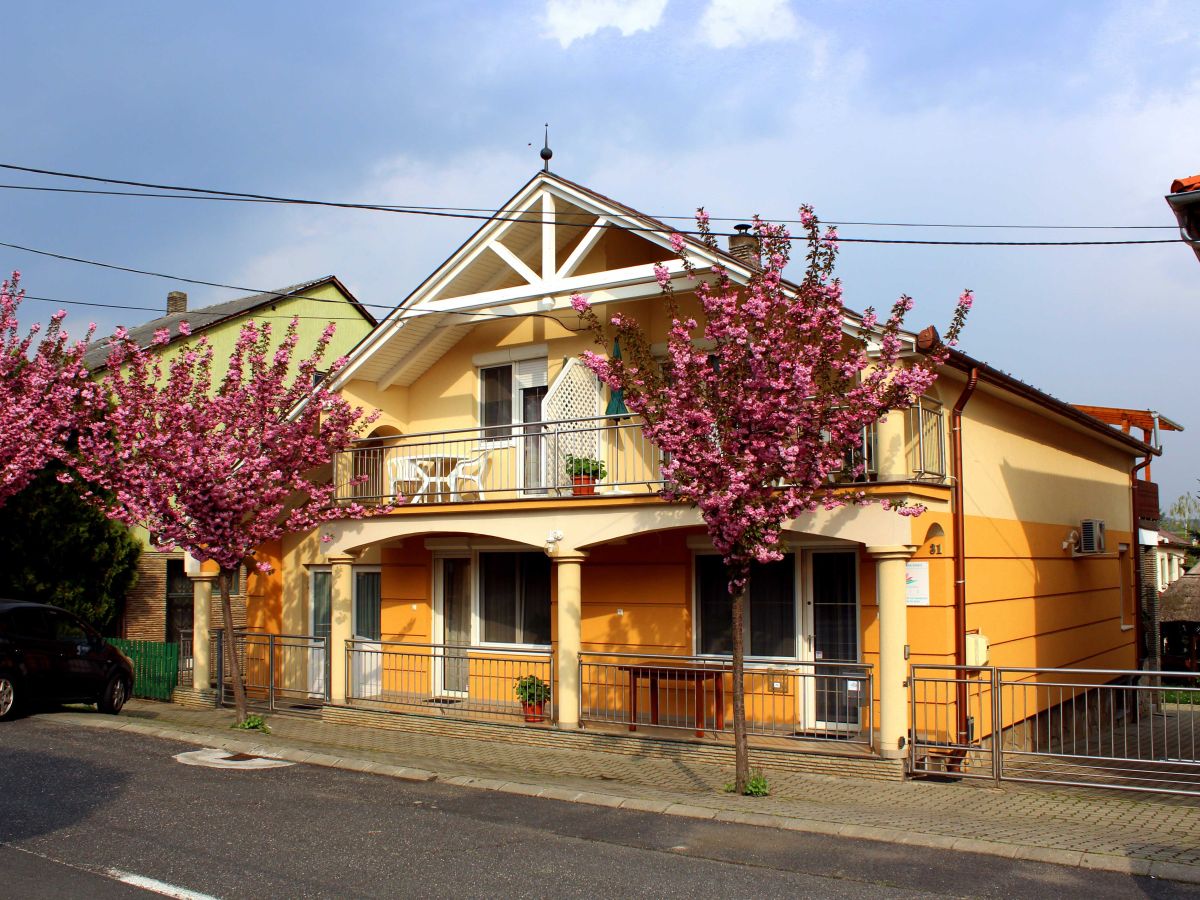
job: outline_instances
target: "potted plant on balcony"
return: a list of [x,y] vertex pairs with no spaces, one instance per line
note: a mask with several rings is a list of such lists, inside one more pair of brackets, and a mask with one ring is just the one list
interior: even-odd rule
[[549,684],[535,675],[529,674],[516,680],[514,691],[521,703],[525,722],[545,722],[545,705],[551,698],[551,689]]
[[573,496],[589,496],[595,494],[595,481],[605,478],[607,474],[604,462],[592,457],[567,454],[565,458],[565,472],[571,478],[573,487]]

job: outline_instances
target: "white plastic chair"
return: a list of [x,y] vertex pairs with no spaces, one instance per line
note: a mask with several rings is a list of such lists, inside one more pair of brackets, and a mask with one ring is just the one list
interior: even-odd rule
[[[396,455],[387,459],[387,484],[394,497],[407,497],[410,504],[419,503],[422,496],[427,494],[430,483],[430,476],[413,458]],[[402,490],[402,486],[406,488],[415,485],[415,490]]]
[[491,452],[490,448],[486,446],[480,446],[473,455],[458,462],[446,478],[451,483],[451,502],[460,502],[463,494],[463,484],[474,485],[474,491],[478,496],[479,501],[485,499],[483,488],[483,483],[486,476],[488,460]]

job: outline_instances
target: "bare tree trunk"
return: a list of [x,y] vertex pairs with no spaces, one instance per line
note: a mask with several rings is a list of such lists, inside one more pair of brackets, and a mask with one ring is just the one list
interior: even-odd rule
[[733,598],[732,604],[733,650],[732,662],[734,735],[735,753],[735,790],[738,795],[744,795],[749,781],[749,756],[746,727],[746,718],[744,688],[744,637],[745,603],[748,592],[748,588],[744,586]]
[[[220,589],[225,646],[225,658],[227,659],[233,687],[236,719],[238,723],[244,722],[248,714],[240,662],[237,656],[230,595],[230,582],[233,571],[222,568],[218,578]],[[224,673],[218,673],[218,690],[221,690],[221,678]]]

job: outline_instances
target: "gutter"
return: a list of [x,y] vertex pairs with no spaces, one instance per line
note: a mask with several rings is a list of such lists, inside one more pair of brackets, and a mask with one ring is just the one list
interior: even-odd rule
[[[962,413],[975,392],[979,378],[979,367],[971,367],[965,388],[952,409],[951,429],[954,478],[952,516],[954,555],[954,650],[956,667],[966,667],[966,606],[964,482],[962,440]],[[970,739],[967,709],[967,688],[965,674],[961,669],[956,677],[957,743],[964,747]]]

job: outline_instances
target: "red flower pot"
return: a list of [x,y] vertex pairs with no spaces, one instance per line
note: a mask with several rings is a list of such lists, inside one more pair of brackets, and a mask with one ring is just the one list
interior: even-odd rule
[[595,495],[595,478],[591,476],[572,476],[573,496],[588,496]]
[[545,701],[531,702],[522,701],[522,707],[524,714],[524,720],[527,722],[541,722],[545,721],[545,716],[544,711],[545,705]]

